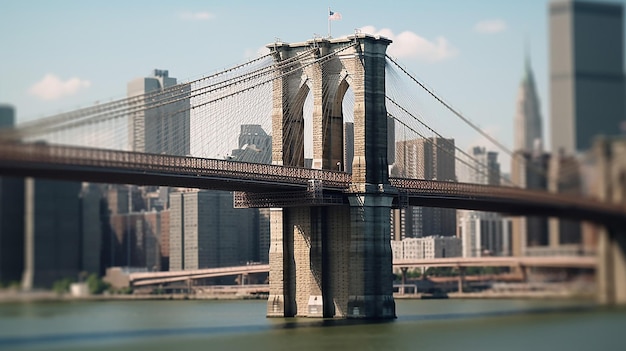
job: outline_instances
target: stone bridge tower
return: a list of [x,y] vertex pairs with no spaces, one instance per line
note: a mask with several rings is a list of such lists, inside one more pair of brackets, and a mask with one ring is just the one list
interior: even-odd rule
[[[304,130],[303,107],[305,99],[310,91],[313,99],[313,168],[335,170],[343,159],[343,121],[342,104],[345,93],[350,86],[354,93],[354,157],[352,167],[352,181],[349,203],[343,206],[304,206],[271,210],[270,277],[270,293],[267,316],[292,316],[354,318],[395,318],[395,305],[392,294],[392,257],[390,243],[390,211],[393,195],[388,179],[388,128],[385,101],[385,62],[386,48],[392,42],[385,38],[357,34],[348,38],[334,39],[317,39],[295,44],[277,43],[268,45],[274,56],[276,65],[282,69],[273,84],[273,137],[272,160],[274,164],[304,167]],[[325,58],[332,51],[337,54]]]

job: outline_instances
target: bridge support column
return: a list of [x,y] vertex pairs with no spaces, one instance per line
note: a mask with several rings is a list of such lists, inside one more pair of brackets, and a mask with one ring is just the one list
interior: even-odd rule
[[[293,233],[297,238],[294,248],[297,268],[296,281],[298,301],[298,315],[310,317],[324,317],[324,307],[325,303],[322,292],[323,286],[322,280],[325,275],[323,271],[324,266],[323,231],[324,222],[323,213],[323,209],[318,207],[302,208],[306,212],[301,215],[302,221],[305,222],[308,214],[308,228],[304,222],[294,226],[297,233]],[[301,308],[300,297],[302,295],[302,300],[306,299],[306,305]]]
[[[273,209],[271,213],[270,274],[270,295],[268,300],[267,317],[333,317],[335,309],[334,303],[335,299],[330,287],[342,285],[341,283],[328,281],[331,276],[326,272],[334,266],[341,266],[342,270],[346,270],[341,261],[341,254],[334,258],[329,258],[328,251],[328,238],[333,231],[328,228],[334,221],[328,218],[329,209],[321,207],[296,207],[298,208]],[[337,246],[340,250],[346,244],[340,242]]]
[[395,303],[393,299],[393,286],[392,257],[390,239],[390,214],[392,197],[379,194],[358,194],[349,197],[351,208],[350,272],[349,280],[350,281],[347,318],[370,318],[379,319],[395,318]]
[[353,269],[350,265],[350,251],[351,229],[350,208],[346,206],[338,207],[326,208],[326,234],[324,237],[324,249],[327,254],[326,256],[327,269],[325,269],[324,284],[325,317],[329,317],[344,318],[348,317],[348,307],[350,279],[350,273]]
[[404,295],[405,293],[405,287],[407,279],[406,280],[407,276],[408,267],[401,267],[401,291],[399,291],[400,295]]
[[599,230],[598,245],[598,254],[597,281],[598,299],[600,303],[609,305],[620,304],[626,304],[626,229],[622,228],[621,229],[604,227]]
[[293,317],[295,313],[295,272],[293,252],[293,234],[286,230],[285,220],[288,215],[288,209],[272,208],[270,211],[270,240],[269,261],[270,265],[269,274],[269,294],[267,306],[267,317]]
[[[626,304],[626,229],[622,223],[604,223],[604,227],[598,229],[598,245],[597,249],[598,265],[596,274],[597,278],[598,301],[604,304]],[[626,139],[597,139],[594,144],[593,151],[596,161],[597,175],[596,194],[600,200],[615,204],[626,204]]]
[[464,267],[458,267],[459,271],[458,284],[458,293],[463,293],[463,287],[465,278],[465,274],[466,268]]

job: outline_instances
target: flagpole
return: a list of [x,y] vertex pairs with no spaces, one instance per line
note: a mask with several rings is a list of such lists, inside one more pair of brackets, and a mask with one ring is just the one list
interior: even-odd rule
[[326,13],[328,13],[327,17],[328,21],[328,36],[329,40],[331,37],[331,27],[330,10],[330,5],[328,8],[328,12]]

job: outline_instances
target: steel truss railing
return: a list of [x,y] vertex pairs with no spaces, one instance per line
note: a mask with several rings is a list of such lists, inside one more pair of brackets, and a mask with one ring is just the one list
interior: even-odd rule
[[164,155],[112,150],[67,146],[51,145],[43,143],[0,143],[0,162],[8,163],[33,165],[40,164],[47,164],[56,166],[91,167],[106,169],[122,169],[135,172],[156,172],[198,177],[209,176],[252,181],[297,184],[307,187],[310,180],[318,180],[322,182],[324,188],[340,190],[346,188],[350,180],[350,175],[342,172],[241,162],[183,156]]

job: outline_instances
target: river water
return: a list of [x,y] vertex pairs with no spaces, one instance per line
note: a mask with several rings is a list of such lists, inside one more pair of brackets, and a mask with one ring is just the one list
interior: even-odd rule
[[91,301],[0,304],[0,350],[274,350],[510,350],[626,350],[626,309],[597,308],[588,302],[542,300],[396,300],[398,319],[382,323],[362,323],[340,320],[292,319],[265,319],[265,300],[231,301],[184,300],[180,301]]

